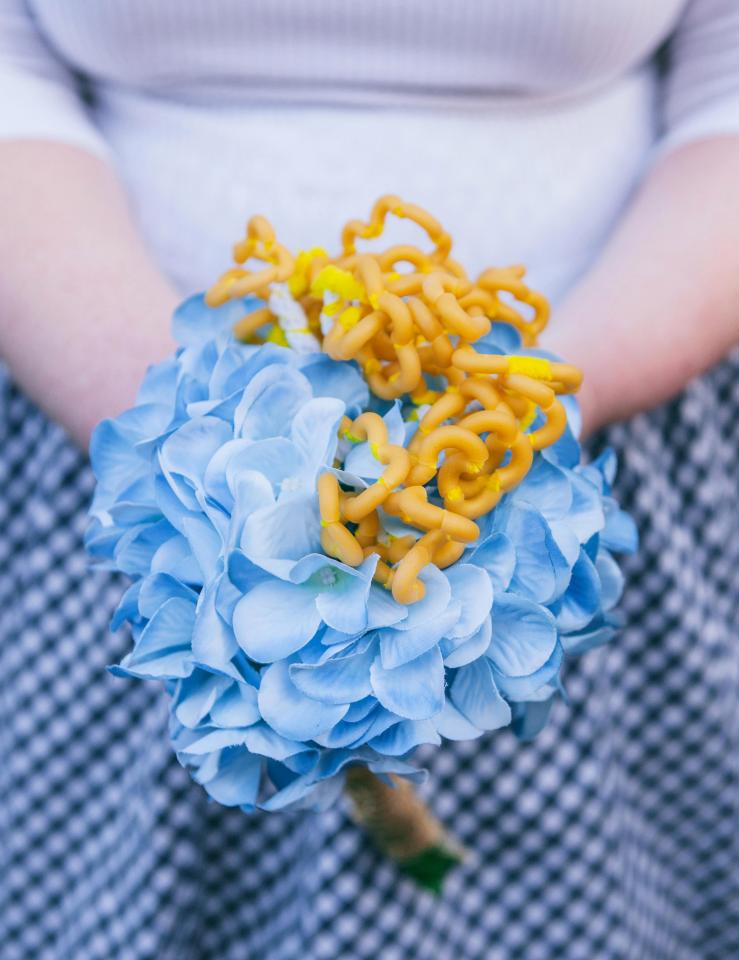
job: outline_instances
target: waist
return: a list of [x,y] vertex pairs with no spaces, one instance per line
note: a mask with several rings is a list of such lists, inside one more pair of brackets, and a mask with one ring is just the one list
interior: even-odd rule
[[429,208],[455,237],[457,256],[474,270],[490,263],[524,262],[529,266],[532,281],[556,300],[600,248],[640,174],[654,138],[652,72],[643,69],[601,90],[565,100],[538,98],[523,102],[504,97],[493,103],[410,109],[290,105],[245,107],[222,103],[172,103],[130,94],[108,94],[102,98],[99,119],[153,252],[184,292],[204,287],[227,265],[231,242],[240,235],[246,216],[258,211],[270,217],[281,239],[294,249],[319,245],[334,249],[344,220],[365,216],[377,195],[392,191]]

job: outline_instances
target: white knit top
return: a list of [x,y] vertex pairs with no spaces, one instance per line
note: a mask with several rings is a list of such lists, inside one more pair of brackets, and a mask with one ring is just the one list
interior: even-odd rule
[[104,154],[117,164],[151,248],[166,271],[186,290],[205,286],[224,266],[246,216],[259,210],[272,219],[281,237],[292,246],[335,245],[340,224],[350,216],[365,215],[374,197],[389,190],[432,208],[457,239],[457,256],[473,268],[489,262],[526,262],[540,288],[557,297],[587,265],[609,232],[653,153],[702,137],[739,131],[739,0],[360,0],[44,0],[0,0],[0,137],[58,139]]

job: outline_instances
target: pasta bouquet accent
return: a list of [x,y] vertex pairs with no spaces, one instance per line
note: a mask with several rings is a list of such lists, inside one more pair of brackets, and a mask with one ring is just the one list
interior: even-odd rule
[[[376,202],[368,222],[348,222],[338,257],[317,248],[291,255],[263,217],[254,217],[234,251],[235,263],[204,296],[190,297],[174,314],[177,355],[149,369],[134,408],[97,426],[90,449],[97,480],[87,547],[97,563],[132,577],[112,624],[130,623],[134,645],[114,673],[162,681],[170,695],[171,739],[178,758],[215,801],[249,810],[327,806],[348,786],[358,816],[388,853],[434,890],[458,852],[412,790],[396,783],[423,778],[411,759],[417,746],[473,737],[508,725],[522,739],[539,732],[560,689],[563,659],[611,639],[623,580],[611,553],[636,549],[634,524],[610,496],[616,461],[610,453],[581,466],[576,399],[581,372],[535,348],[549,315],[546,300],[526,286],[523,267],[485,270],[473,281],[451,256],[452,239],[426,211],[388,195]],[[356,242],[381,238],[389,214],[414,221],[428,236],[430,251],[406,244],[360,254]]]

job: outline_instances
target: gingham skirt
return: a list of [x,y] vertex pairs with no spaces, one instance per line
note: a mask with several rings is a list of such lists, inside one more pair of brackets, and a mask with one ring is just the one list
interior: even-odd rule
[[610,647],[589,653],[565,673],[570,704],[557,703],[550,724],[534,743],[522,746],[505,730],[471,743],[453,743],[421,754],[431,774],[423,792],[436,813],[475,856],[451,876],[441,900],[419,890],[376,852],[342,807],[326,814],[248,815],[211,804],[176,761],[166,741],[166,704],[157,685],[112,678],[104,669],[127,649],[127,637],[109,633],[108,622],[123,585],[117,577],[88,571],[81,540],[92,480],[88,464],[57,429],[0,375],[0,954],[3,960],[591,960],[733,960],[739,953],[739,355],[735,355],[668,405],[609,432],[622,461],[617,493],[636,518],[642,538],[641,553],[626,564],[625,630]]

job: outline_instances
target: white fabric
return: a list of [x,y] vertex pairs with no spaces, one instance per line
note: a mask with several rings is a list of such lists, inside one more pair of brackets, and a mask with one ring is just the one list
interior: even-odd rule
[[[603,0],[486,0],[369,0],[361,4],[337,0],[219,0],[111,0],[101,5],[79,0],[0,0],[0,136],[59,139],[99,152],[111,150],[156,257],[183,290],[202,288],[225,266],[244,217],[258,209],[272,218],[283,240],[293,245],[335,245],[341,221],[365,213],[379,192],[394,191],[433,208],[458,240],[458,257],[473,268],[492,262],[525,261],[535,283],[555,299],[574,281],[603,242],[655,148],[670,149],[689,140],[739,130],[739,4],[734,0]],[[94,98],[91,117],[77,92],[77,77],[84,76]],[[668,41],[669,65],[664,79],[659,78],[654,53]]]

